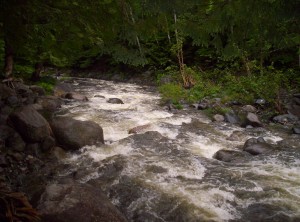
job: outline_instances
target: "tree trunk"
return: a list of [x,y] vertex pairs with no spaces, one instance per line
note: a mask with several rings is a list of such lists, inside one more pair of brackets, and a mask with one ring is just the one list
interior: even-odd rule
[[43,68],[43,63],[41,62],[39,62],[35,64],[35,70],[32,74],[31,80],[34,81],[38,81],[40,79],[40,75]]
[[248,76],[251,76],[251,70],[249,64],[249,62],[246,56],[243,55],[242,58],[242,62],[243,62],[246,69],[246,72]]
[[7,78],[12,77],[13,67],[13,50],[11,46],[6,42],[8,41],[5,41],[5,53],[4,57],[5,55],[4,61],[5,59],[4,71],[6,79]]

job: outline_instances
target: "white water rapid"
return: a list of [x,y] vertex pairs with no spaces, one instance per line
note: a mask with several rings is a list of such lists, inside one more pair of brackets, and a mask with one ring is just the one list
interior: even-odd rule
[[[213,123],[203,114],[199,111],[188,108],[173,113],[159,106],[160,96],[154,88],[124,83],[116,83],[102,80],[73,78],[68,80],[78,92],[88,97],[89,102],[71,102],[64,106],[58,115],[67,115],[79,120],[91,120],[102,126],[104,133],[105,145],[100,147],[92,146],[83,147],[79,153],[73,154],[69,157],[68,161],[79,174],[78,180],[82,182],[88,182],[101,187],[117,207],[125,214],[129,221],[300,221],[300,158],[299,151],[284,149],[279,152],[261,156],[251,156],[235,163],[226,163],[213,159],[213,155],[220,149],[227,149],[238,150],[249,137],[264,136],[269,142],[274,144],[282,139],[279,134],[273,134],[267,130],[258,133],[255,131],[245,132],[242,141],[229,141],[225,139],[235,130],[244,131],[246,130],[226,123]],[[149,124],[136,135],[129,135],[128,131],[134,127]],[[120,98],[125,104],[115,104],[107,103],[108,98]]]

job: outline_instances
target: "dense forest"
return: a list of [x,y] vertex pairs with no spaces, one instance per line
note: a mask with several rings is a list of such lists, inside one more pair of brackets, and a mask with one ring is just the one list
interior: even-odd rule
[[256,98],[265,98],[275,105],[281,92],[299,88],[300,82],[299,68],[300,34],[299,14],[300,0],[263,0],[257,1],[235,0],[205,0],[201,1],[189,0],[185,1],[147,0],[140,1],[128,0],[80,1],[50,0],[45,1],[31,0],[1,0],[0,38],[0,62],[3,67],[2,77],[16,76],[38,80],[44,67],[82,69],[98,64],[103,72],[124,72],[128,75],[151,70],[161,90],[163,97],[168,98],[177,103],[183,99],[193,102],[208,96],[220,96],[225,100],[233,99],[249,102]]

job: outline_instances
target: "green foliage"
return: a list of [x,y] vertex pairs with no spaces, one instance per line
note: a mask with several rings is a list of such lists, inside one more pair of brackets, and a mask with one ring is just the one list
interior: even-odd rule
[[170,83],[162,85],[159,88],[159,93],[160,91],[163,100],[166,101],[170,100],[173,104],[178,104],[181,102],[179,101],[183,99],[186,97],[186,93],[182,86],[178,84],[174,83]]
[[56,83],[57,82],[55,78],[48,76],[44,76],[46,77],[42,77],[36,84],[39,86],[40,86],[45,89],[46,93],[48,94],[52,94],[53,92],[54,87]]

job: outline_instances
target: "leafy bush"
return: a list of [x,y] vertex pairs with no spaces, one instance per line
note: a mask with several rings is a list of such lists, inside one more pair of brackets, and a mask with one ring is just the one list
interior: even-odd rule
[[169,83],[167,84],[161,85],[159,88],[159,90],[162,96],[162,99],[165,101],[169,100],[174,104],[179,104],[180,100],[184,99],[186,96],[186,95],[185,91],[181,85],[174,83]]

